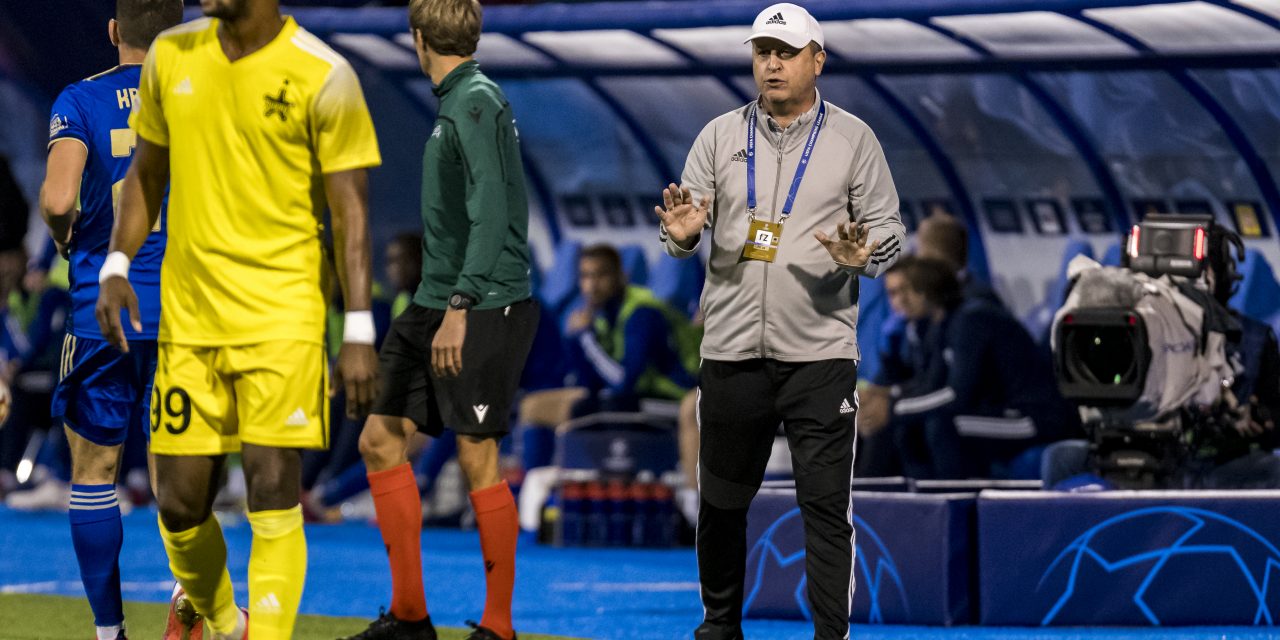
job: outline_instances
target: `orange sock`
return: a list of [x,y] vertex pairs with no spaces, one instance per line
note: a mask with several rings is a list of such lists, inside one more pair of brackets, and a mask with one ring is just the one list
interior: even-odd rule
[[379,527],[390,561],[393,591],[390,611],[398,620],[417,621],[427,618],[427,612],[422,575],[421,546],[422,506],[417,484],[410,465],[406,463],[390,469],[368,474]]
[[515,575],[515,556],[519,531],[518,514],[514,498],[505,480],[498,484],[470,493],[470,499],[475,510],[486,572],[486,601],[483,615],[480,625],[509,640],[514,635],[511,618],[511,606]]

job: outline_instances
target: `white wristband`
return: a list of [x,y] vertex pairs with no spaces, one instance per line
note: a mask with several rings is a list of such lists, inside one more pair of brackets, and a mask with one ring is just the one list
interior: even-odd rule
[[108,278],[115,277],[123,277],[127,282],[131,263],[130,258],[120,251],[114,251],[108,254],[100,270],[98,280],[100,284],[104,283]]
[[375,343],[376,332],[371,311],[349,311],[345,313],[343,343],[371,345]]

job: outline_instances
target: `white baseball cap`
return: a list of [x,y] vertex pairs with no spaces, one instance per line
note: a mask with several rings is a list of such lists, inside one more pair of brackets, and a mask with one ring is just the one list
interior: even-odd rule
[[792,3],[779,3],[770,6],[762,11],[754,21],[751,34],[743,43],[748,43],[758,38],[773,38],[781,41],[792,47],[799,49],[808,46],[810,42],[816,42],[820,47],[824,47],[824,39],[821,26],[804,8]]

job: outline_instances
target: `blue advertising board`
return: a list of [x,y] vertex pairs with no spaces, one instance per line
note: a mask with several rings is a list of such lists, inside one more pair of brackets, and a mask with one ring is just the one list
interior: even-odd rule
[[557,428],[555,460],[557,465],[563,469],[578,469],[597,470],[612,476],[632,476],[644,470],[657,475],[676,469],[678,462],[678,449],[674,427],[661,419],[637,413],[618,413],[604,412],[571,421]]
[[[938,494],[932,495],[854,491],[853,504],[856,585],[851,620],[857,623],[882,623],[948,625],[971,621],[972,534],[975,500],[973,494]],[[748,518],[748,553],[745,583],[744,615],[749,618],[811,618],[806,597],[803,524],[793,487],[764,487],[753,502]]]
[[1280,491],[1198,492],[1109,492],[1089,495],[1036,492],[985,491],[978,499],[979,595],[983,625],[1115,625],[1138,626],[1207,625],[1275,625],[1280,606]]

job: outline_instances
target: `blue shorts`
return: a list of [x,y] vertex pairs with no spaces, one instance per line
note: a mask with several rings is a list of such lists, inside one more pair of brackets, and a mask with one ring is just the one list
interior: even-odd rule
[[59,419],[76,434],[98,445],[111,446],[122,444],[126,439],[129,429],[139,429],[145,434],[149,433],[151,393],[157,362],[157,342],[144,340],[129,342],[130,353],[123,353],[105,341],[78,337],[68,334],[64,339],[59,383],[53,394],[51,414],[55,420]]

